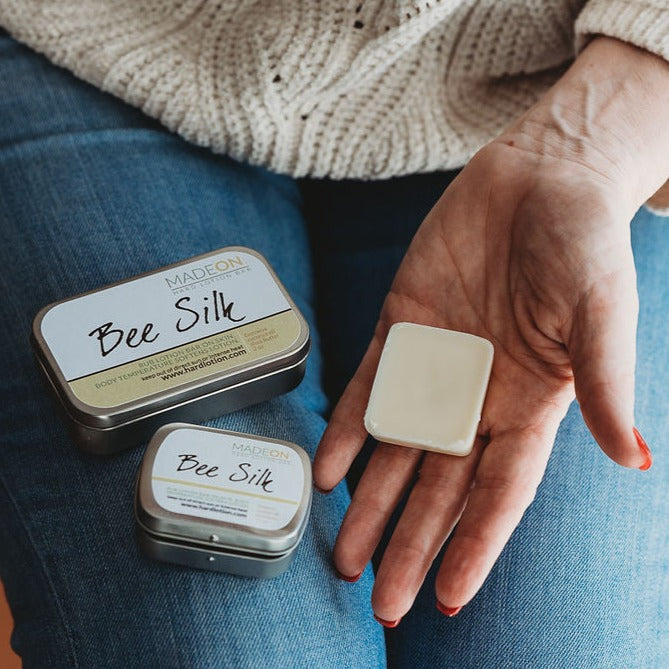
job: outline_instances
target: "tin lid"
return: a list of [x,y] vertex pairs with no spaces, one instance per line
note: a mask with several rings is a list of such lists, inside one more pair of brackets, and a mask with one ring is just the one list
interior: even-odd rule
[[310,342],[308,325],[264,257],[255,251],[244,247],[227,247],[46,306],[35,317],[31,338],[38,360],[68,414],[79,423],[97,429],[112,428],[202,396],[300,365],[308,354]]
[[293,548],[300,540],[307,522],[312,490],[310,461],[305,451],[297,445],[285,441],[173,422],[159,429],[149,443],[138,477],[135,511],[138,523],[148,531],[165,539],[199,543],[206,546],[269,555],[279,555]]

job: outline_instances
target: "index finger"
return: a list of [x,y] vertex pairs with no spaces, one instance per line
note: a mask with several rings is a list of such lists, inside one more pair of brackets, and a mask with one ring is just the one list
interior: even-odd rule
[[328,491],[335,487],[346,474],[352,462],[361,449],[368,435],[364,422],[364,415],[382,350],[382,344],[379,335],[375,334],[356,372],[346,388],[335,408],[319,444],[313,463],[313,478],[315,486],[320,490]]

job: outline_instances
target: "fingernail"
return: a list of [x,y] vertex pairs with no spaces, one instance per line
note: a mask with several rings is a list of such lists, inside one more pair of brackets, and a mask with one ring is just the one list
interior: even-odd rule
[[401,620],[401,618],[391,621],[385,620],[379,617],[375,614],[374,613],[374,617],[376,621],[382,625],[387,628],[393,628],[397,627]]
[[321,494],[326,495],[330,494],[332,492],[333,488],[329,489],[324,489],[318,486],[317,484],[312,482],[313,487],[317,492]]
[[355,582],[359,580],[363,572],[359,572],[358,574],[351,576],[344,575],[335,568],[335,573],[338,579],[351,583]]
[[448,617],[453,617],[457,615],[462,608],[462,606],[456,607],[448,607],[444,605],[438,600],[436,602],[436,607],[440,612]]
[[636,439],[639,447],[647,460],[639,467],[640,470],[645,471],[649,469],[652,465],[652,456],[649,448],[647,444],[635,426],[633,432]]

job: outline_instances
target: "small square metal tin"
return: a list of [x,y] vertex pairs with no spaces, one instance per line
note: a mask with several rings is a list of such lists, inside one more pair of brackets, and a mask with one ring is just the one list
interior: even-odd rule
[[303,377],[310,344],[308,325],[265,259],[258,253],[245,247],[227,247],[46,306],[34,319],[31,341],[40,367],[61,406],[73,438],[82,449],[94,453],[111,453],[148,439],[159,426],[174,420],[203,421],[273,397],[294,388]]
[[161,427],[149,443],[138,478],[135,505],[137,536],[142,551],[150,558],[191,567],[255,577],[274,577],[287,570],[291,563],[308,521],[312,492],[311,467],[309,457],[301,447],[286,441],[178,423]]

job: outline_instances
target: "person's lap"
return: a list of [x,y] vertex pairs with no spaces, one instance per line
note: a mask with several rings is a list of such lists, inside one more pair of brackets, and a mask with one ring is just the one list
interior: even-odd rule
[[[132,531],[132,491],[142,448],[105,458],[81,455],[69,441],[37,376],[28,347],[29,322],[38,308],[51,301],[228,244],[244,244],[265,253],[312,326],[314,345],[304,382],[290,394],[212,422],[217,426],[285,438],[302,444],[312,455],[324,424],[327,402],[322,386],[323,369],[330,394],[337,394],[366,346],[385,290],[416,225],[449,179],[449,175],[429,175],[380,184],[309,182],[303,184],[234,162],[187,145],[135,111],[81,83],[0,36],[0,168],[0,201],[4,372],[0,386],[3,453],[0,468],[0,568],[16,620],[15,643],[28,666],[288,666],[377,666],[384,663],[384,636],[370,609],[371,570],[356,585],[338,582],[328,558],[349,496],[344,484],[327,497],[316,494],[309,528],[290,572],[276,580],[253,580],[152,563],[138,555]],[[667,522],[661,501],[667,490],[667,467],[660,452],[650,473],[625,471],[608,462],[592,443],[575,407],[571,409],[536,499],[481,592],[453,621],[435,611],[432,582],[425,585],[411,614],[386,636],[390,665],[402,666],[489,667],[627,666],[646,656],[643,666],[655,667],[666,653],[667,602]],[[661,320],[668,307],[667,226],[647,215],[635,223],[641,295],[638,421],[650,444],[659,443],[669,427],[661,396],[669,367],[669,341]],[[312,233],[310,246],[302,213],[301,194]]]
[[[1,573],[16,620],[14,643],[27,666],[230,666],[341,666],[340,657],[357,657],[370,667],[384,664],[383,633],[366,611],[372,573],[353,591],[331,575],[329,554],[348,496],[343,486],[331,499],[315,498],[309,527],[290,572],[273,580],[247,579],[150,562],[138,554],[133,533],[133,487],[143,449],[137,447],[111,458],[82,455],[69,440],[36,373],[28,345],[30,322],[37,309],[49,302],[222,246],[244,243],[266,255],[309,322],[313,325],[313,298],[309,250],[299,211],[299,194],[294,181],[209,155],[164,132],[140,114],[76,81],[4,38],[0,42],[0,117],[0,202],[3,309],[2,347],[4,361],[1,387],[2,463],[0,467]],[[317,335],[305,379],[295,392],[212,422],[216,426],[292,440],[313,453],[324,424],[325,398],[319,387],[320,361]]]

